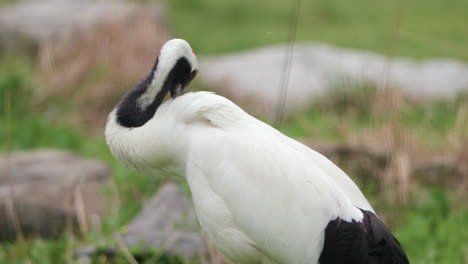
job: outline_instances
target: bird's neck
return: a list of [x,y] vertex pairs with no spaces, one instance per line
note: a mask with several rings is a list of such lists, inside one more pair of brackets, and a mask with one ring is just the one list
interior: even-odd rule
[[153,117],[156,111],[163,101],[169,91],[171,81],[166,72],[159,72],[158,70],[159,58],[155,63],[150,73],[141,81],[128,92],[118,106],[116,118],[118,123],[122,126],[130,128],[142,126]]

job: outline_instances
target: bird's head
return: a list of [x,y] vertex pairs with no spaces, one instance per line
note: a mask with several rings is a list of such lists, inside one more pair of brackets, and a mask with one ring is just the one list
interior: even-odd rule
[[168,93],[173,98],[179,96],[182,92],[190,83],[196,75],[198,71],[198,63],[195,53],[187,41],[180,39],[172,39],[165,43],[162,48],[159,55],[154,64],[150,73],[147,74],[145,78],[133,87],[122,100],[118,106],[116,115],[118,123],[122,126],[127,127],[138,127],[143,125],[154,116],[154,113],[161,104]]
[[158,68],[163,74],[169,70],[167,74],[166,81],[169,81],[169,91],[172,98],[178,96],[191,82],[198,72],[198,62],[195,53],[189,44],[189,43],[181,39],[172,39],[165,43],[162,48],[158,60]]

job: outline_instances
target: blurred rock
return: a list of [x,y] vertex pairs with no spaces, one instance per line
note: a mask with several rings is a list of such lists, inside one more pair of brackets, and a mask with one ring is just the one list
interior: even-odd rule
[[[181,256],[191,259],[201,256],[206,256],[210,257],[216,251],[212,248],[209,255],[208,251],[208,247],[203,237],[191,202],[184,197],[177,184],[169,182],[161,186],[156,194],[145,204],[143,209],[127,226],[123,234],[116,234],[116,239],[121,247],[127,247],[135,259],[143,260],[154,257],[154,252],[158,252],[159,260],[164,257],[172,257]],[[93,258],[100,256],[111,257],[116,255],[119,248],[100,248],[93,245],[89,245],[80,248],[75,251],[74,255],[77,259],[89,262]],[[220,256],[216,256],[220,260]]]
[[[467,175],[468,161],[465,156],[464,149],[459,153],[448,151],[440,153],[418,143],[410,138],[406,138],[404,150],[398,150],[387,141],[367,136],[354,142],[342,143],[319,142],[312,140],[307,140],[303,143],[330,159],[341,168],[346,168],[346,173],[355,181],[363,183],[371,183],[377,195],[385,199],[389,199],[387,190],[391,190],[391,196],[408,197],[417,186],[432,186],[443,187],[462,197],[466,197],[468,186],[468,179]],[[401,177],[403,173],[407,173],[408,179]],[[397,164],[398,170],[394,170]]]
[[86,160],[67,152],[48,150],[38,150],[26,152],[17,152],[7,156],[0,156],[0,240],[8,240],[16,238],[18,229],[26,236],[37,235],[47,238],[58,236],[67,226],[73,229],[78,226],[82,231],[86,231],[90,224],[98,223],[105,210],[105,197],[102,191],[103,186],[110,178],[110,169],[105,165],[96,161]]
[[125,245],[129,247],[136,246],[143,248],[164,249],[175,255],[181,255],[190,258],[194,257],[200,254],[204,255],[206,251],[205,241],[201,234],[199,225],[192,205],[190,201],[186,199],[180,191],[178,185],[174,183],[167,183],[162,186],[154,197],[145,205],[143,209],[128,226],[127,232],[122,236],[122,240]]
[[[162,30],[162,33],[166,34],[165,27],[164,9],[158,5],[149,6],[150,8],[134,5],[126,1],[105,1],[80,0],[82,1],[64,0],[31,0],[29,1],[18,1],[13,4],[2,6],[0,9],[0,47],[5,48],[11,48],[15,49],[24,47],[21,43],[25,41],[31,42],[25,46],[41,49],[43,45],[49,45],[57,41],[66,41],[74,46],[79,39],[74,39],[79,36],[74,34],[80,33],[90,33],[98,29],[104,24],[112,24],[123,29],[129,29],[138,17],[142,16],[149,20],[147,27],[155,26],[154,30]],[[128,37],[133,33],[129,30],[126,37],[121,35],[122,39]]]
[[140,5],[128,1],[62,0],[33,0],[29,1],[20,1],[0,8],[0,49],[16,49],[25,50],[37,58],[39,79],[43,81],[43,85],[36,85],[36,105],[50,108],[50,99],[65,100],[77,110],[64,116],[63,111],[49,111],[87,128],[96,128],[101,132],[106,115],[119,98],[150,69],[163,43],[170,37],[165,20],[165,12],[163,6],[154,4]]
[[[289,80],[289,87],[287,91],[286,112],[301,110],[309,106],[311,101],[318,96],[322,95],[337,85],[363,81],[375,83],[377,87],[385,87],[384,82],[390,87],[401,89],[405,95],[421,98],[448,98],[453,97],[459,92],[468,90],[468,65],[450,59],[435,59],[418,62],[414,60],[399,58],[395,58],[390,61],[383,56],[369,52],[337,48],[323,44],[297,44],[294,49]],[[278,107],[278,98],[280,94],[280,84],[285,62],[286,45],[275,46],[223,56],[202,59],[200,66],[200,77],[209,84],[213,85],[219,93],[223,94],[237,101],[244,102],[250,111],[272,118]]]

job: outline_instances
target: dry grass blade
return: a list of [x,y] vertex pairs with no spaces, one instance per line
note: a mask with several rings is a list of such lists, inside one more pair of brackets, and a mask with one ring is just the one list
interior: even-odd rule
[[278,98],[276,119],[275,121],[276,127],[280,127],[282,125],[284,114],[286,100],[289,83],[291,68],[293,59],[294,45],[296,37],[297,27],[299,19],[300,12],[301,0],[295,0],[292,7],[291,16],[290,26],[288,38],[288,43],[284,61],[283,68],[281,73],[280,88],[280,93]]
[[8,186],[9,192],[8,196],[9,200],[7,205],[10,212],[17,237],[21,244],[24,242],[24,236],[16,208],[15,201],[12,174],[11,174],[10,151],[11,153],[10,147],[11,137],[10,139],[11,133],[11,94],[7,91],[5,98],[5,103],[6,125],[7,129],[6,130],[6,147],[5,151],[8,162],[7,161],[5,174],[6,180]]
[[385,64],[379,91],[377,99],[375,103],[380,104],[377,107],[384,111],[390,110],[390,131],[391,161],[389,168],[384,174],[384,182],[387,192],[386,197],[390,200],[394,200],[395,192],[391,190],[396,189],[401,201],[405,201],[410,187],[410,177],[411,165],[408,156],[408,152],[406,144],[406,133],[400,124],[400,117],[402,105],[404,101],[402,92],[389,84],[392,64],[392,60],[396,53],[401,33],[401,27],[403,19],[403,11],[402,0],[395,3],[396,8],[387,56],[387,60]]
[[88,224],[86,210],[85,206],[81,189],[81,180],[76,186],[74,189],[74,206],[76,213],[77,218],[79,227],[81,234],[84,234],[88,232],[89,228],[88,229]]
[[138,263],[128,248],[124,243],[122,240],[120,235],[118,234],[115,235],[115,240],[119,249],[123,254],[126,260],[131,264],[138,264]]

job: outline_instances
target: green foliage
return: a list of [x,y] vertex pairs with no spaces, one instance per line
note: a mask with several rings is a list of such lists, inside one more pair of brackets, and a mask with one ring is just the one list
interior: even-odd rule
[[[348,1],[340,0],[315,0],[313,1],[301,1],[300,15],[297,30],[297,41],[317,41],[331,43],[339,46],[369,50],[387,54],[394,48],[397,55],[419,58],[435,57],[452,57],[468,60],[468,27],[464,26],[468,2],[464,0],[454,0],[449,2],[442,0],[377,1],[367,0]],[[269,44],[286,42],[290,31],[291,9],[294,1],[268,0],[239,0],[235,1],[225,0],[165,0],[166,4],[169,8],[169,19],[178,36],[189,40],[199,54],[230,52]],[[395,29],[399,25],[399,33],[395,35]]]
[[7,97],[14,98],[19,98],[23,97],[22,99],[10,105],[11,111],[15,112],[27,106],[27,104],[29,101],[29,94],[25,93],[27,78],[25,72],[14,72],[8,73],[0,72],[0,96],[3,100],[0,101],[0,109],[2,109],[2,112],[6,110],[7,104],[6,106]]
[[322,112],[333,112],[339,115],[352,115],[357,118],[369,120],[372,114],[373,107],[372,102],[376,95],[377,89],[373,83],[362,81],[364,82],[355,82],[344,79],[336,83],[326,94],[323,99],[316,100],[313,107]]
[[372,84],[347,82],[346,85],[339,84],[326,95],[315,101],[307,111],[297,114],[288,120],[282,130],[289,136],[297,138],[308,138],[324,140],[344,140],[349,133],[355,133],[365,129],[379,129],[392,122],[392,118],[398,121],[400,128],[410,135],[417,137],[419,142],[434,147],[448,145],[455,130],[462,136],[468,136],[468,120],[460,119],[468,107],[468,96],[461,95],[453,100],[449,99],[426,102],[403,102],[395,113],[397,117],[393,117],[389,111],[375,111],[376,88]]
[[70,248],[72,241],[64,235],[59,239],[55,241],[49,241],[38,239],[25,242],[7,243],[0,244],[0,263],[19,263],[17,264],[26,263],[42,264],[59,263],[66,263],[68,253],[70,257],[72,253]]
[[[403,108],[400,116],[401,124],[408,128],[412,133],[414,135],[418,137],[420,141],[426,144],[434,146],[448,144],[450,139],[450,135],[457,127],[457,118],[464,111],[461,106],[462,105],[450,100],[441,100],[425,104],[421,104],[414,106],[409,105]],[[459,131],[462,135],[466,135],[466,131]]]
[[8,4],[13,3],[19,0],[0,0],[0,5],[4,4]]
[[468,223],[468,209],[459,209],[451,202],[446,191],[441,189],[432,189],[425,200],[413,207],[407,218],[407,223],[399,229],[396,235],[404,246],[413,263],[423,263],[427,264],[444,263],[461,264],[466,263],[468,248],[468,229],[464,228]]
[[[159,251],[150,249],[146,249],[135,247],[128,249],[132,255],[138,263],[145,264],[183,264],[188,262],[184,258],[177,256],[173,256],[165,251]],[[106,258],[109,263],[117,264],[120,263],[125,264],[129,262],[124,255],[120,252],[116,252],[118,253],[110,258],[108,257]],[[97,257],[102,259],[102,255]],[[94,260],[98,260],[95,257]]]
[[7,71],[0,71],[0,98],[2,99],[0,103],[1,110],[0,121],[0,135],[9,141],[1,140],[0,146],[3,150],[8,142],[10,149],[26,149],[43,147],[60,148],[78,150],[84,140],[76,129],[70,127],[53,125],[51,121],[44,117],[44,115],[33,110],[31,104],[31,100],[34,95],[30,83],[30,74],[25,67],[18,66],[12,68]]

